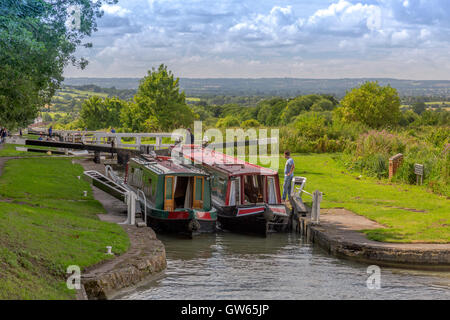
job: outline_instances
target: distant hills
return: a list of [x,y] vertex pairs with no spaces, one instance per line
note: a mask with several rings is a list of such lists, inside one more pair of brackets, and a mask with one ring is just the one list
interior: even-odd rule
[[[450,81],[432,80],[405,80],[382,78],[315,79],[285,78],[265,78],[255,79],[233,78],[216,78],[206,79],[180,78],[180,88],[185,91],[187,96],[192,96],[194,97],[218,95],[233,96],[279,96],[290,97],[299,95],[316,93],[321,94],[332,94],[338,97],[342,97],[350,89],[358,86],[367,81],[377,81],[382,85],[390,85],[398,90],[401,96],[429,96],[446,98],[450,98]],[[103,88],[130,89],[137,89],[140,79],[138,78],[66,78],[63,84],[71,86],[79,86],[93,84]]]

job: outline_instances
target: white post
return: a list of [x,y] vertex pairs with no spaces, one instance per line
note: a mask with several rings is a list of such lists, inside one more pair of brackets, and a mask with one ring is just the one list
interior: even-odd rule
[[311,218],[312,222],[316,223],[320,223],[320,203],[322,199],[322,195],[324,195],[318,190],[317,190],[313,192],[313,203],[312,207]]
[[136,136],[135,139],[135,144],[138,146],[135,148],[139,150],[140,149],[141,141],[141,136]]
[[136,202],[136,194],[132,191],[128,191],[125,195],[125,201],[127,204],[127,213],[128,213],[126,222],[120,223],[121,224],[125,224],[134,225],[135,223]]
[[162,139],[162,138],[158,136],[157,138],[156,136],[156,143],[155,150],[157,150],[161,149]]
[[135,225],[135,221],[136,205],[136,194],[133,192],[131,192],[129,199],[130,203],[129,204],[130,224],[133,225]]

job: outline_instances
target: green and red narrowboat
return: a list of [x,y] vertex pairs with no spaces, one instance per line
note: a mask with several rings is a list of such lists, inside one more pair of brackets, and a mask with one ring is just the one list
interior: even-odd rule
[[290,221],[290,214],[285,205],[281,203],[280,189],[278,172],[273,170],[249,163],[211,149],[193,145],[184,145],[174,149],[173,154],[188,160],[211,175],[211,196],[213,207],[217,208],[218,226],[222,229],[242,233],[255,233],[265,236],[272,232],[283,232],[288,230]]
[[189,237],[199,233],[216,231],[217,212],[211,203],[211,194],[210,177],[206,172],[198,168],[181,164],[166,156],[146,155],[141,155],[142,158],[132,158],[128,163],[125,176],[125,184],[134,191],[142,190],[146,197],[146,204],[141,198],[141,207],[147,206],[147,225],[151,227],[157,232],[166,232],[183,234]]

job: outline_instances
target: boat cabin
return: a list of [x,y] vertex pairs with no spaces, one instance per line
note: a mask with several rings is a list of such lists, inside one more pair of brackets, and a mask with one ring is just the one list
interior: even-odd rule
[[143,158],[131,158],[127,166],[125,181],[127,185],[135,189],[139,189],[143,191],[147,199],[154,207],[152,208],[167,211],[176,211],[177,209],[188,208],[203,210],[211,210],[210,189],[210,183],[208,174],[202,170],[175,162],[170,157],[156,156],[157,157],[143,155]]
[[183,146],[180,150],[184,158],[192,161],[211,175],[211,194],[214,205],[219,206],[235,206],[266,203],[267,204],[277,204],[281,203],[280,188],[278,174],[276,171],[249,163],[231,156],[206,148],[198,146]]

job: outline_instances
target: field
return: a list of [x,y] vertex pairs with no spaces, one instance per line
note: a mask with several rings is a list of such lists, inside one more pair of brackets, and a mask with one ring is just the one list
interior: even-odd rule
[[[54,158],[39,158],[11,160],[7,162],[0,178],[0,257],[0,299],[74,299],[74,292],[65,286],[66,268],[70,265],[77,265],[82,269],[106,259],[106,246],[113,246],[114,252],[119,254],[125,252],[129,245],[128,237],[120,226],[100,221],[95,214],[104,213],[104,209],[98,201],[94,200],[88,183],[76,177],[82,175],[83,170],[81,166],[72,164],[71,160]],[[88,190],[88,196],[84,197],[84,190]]]
[[[387,242],[400,242],[409,243],[416,242],[439,243],[450,243],[450,201],[446,198],[426,191],[425,187],[421,186],[391,183],[384,179],[380,180],[348,172],[339,162],[339,154],[310,154],[292,155],[295,162],[295,175],[307,177],[306,190],[311,193],[316,189],[324,193],[321,208],[344,208],[375,221],[385,226],[387,228],[364,231],[371,240]],[[280,172],[281,184],[283,183],[283,173],[285,161],[284,157],[280,157]],[[308,195],[304,195],[305,202],[312,201]]]

